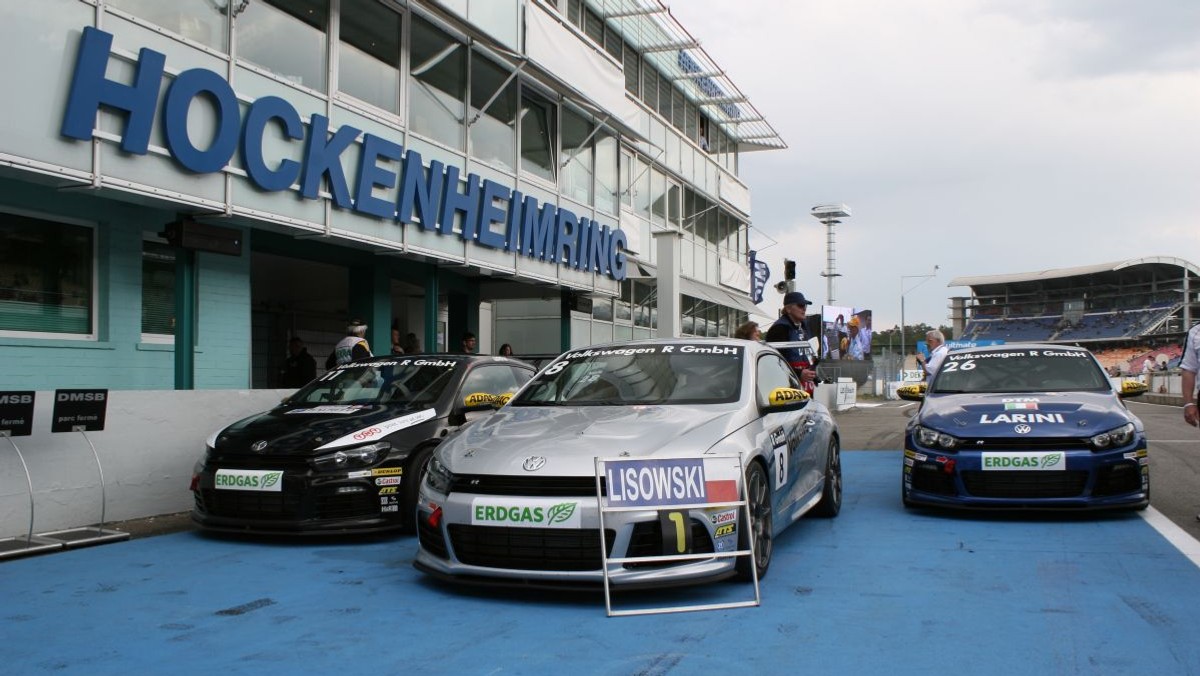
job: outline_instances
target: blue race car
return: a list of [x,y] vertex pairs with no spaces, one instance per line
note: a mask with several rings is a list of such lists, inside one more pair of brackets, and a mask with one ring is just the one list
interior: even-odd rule
[[1147,443],[1142,422],[1127,409],[1121,398],[1144,393],[1145,387],[1132,382],[1116,392],[1095,357],[1084,348],[1028,343],[972,348],[949,353],[927,387],[901,387],[900,397],[923,402],[906,427],[902,495],[904,506],[923,505],[966,508],[1065,509],[1147,508],[1150,494]]

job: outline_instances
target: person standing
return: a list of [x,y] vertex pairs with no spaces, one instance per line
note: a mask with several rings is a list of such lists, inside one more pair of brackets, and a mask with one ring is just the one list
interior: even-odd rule
[[930,356],[927,362],[921,353],[916,354],[916,360],[923,370],[925,375],[925,379],[928,380],[936,373],[949,349],[945,344],[944,336],[940,330],[931,330],[926,333],[926,341],[930,351]]
[[[770,326],[765,337],[767,343],[808,341],[810,337],[805,322],[807,307],[810,303],[801,292],[790,292],[784,295],[782,311],[779,318]],[[806,392],[812,394],[816,387],[816,364],[810,351],[794,347],[788,347],[778,349],[798,375]]]
[[512,346],[508,343],[503,343],[498,352],[498,356],[510,357],[514,357]]
[[463,334],[461,342],[461,353],[466,354],[473,354],[476,352],[477,344],[477,340],[476,335],[472,332],[467,332]]
[[288,341],[289,356],[284,362],[279,371],[279,388],[299,388],[316,378],[316,365],[315,360],[308,352],[302,340],[298,336],[294,336]]
[[[1197,373],[1200,369],[1200,323],[1193,325],[1186,335],[1184,341],[1180,364],[1183,404],[1183,416],[1186,423],[1194,427],[1200,426],[1200,415],[1197,408]],[[1200,521],[1200,513],[1196,518]]]
[[357,318],[351,320],[347,327],[347,336],[337,343],[334,350],[327,359],[325,365],[327,370],[359,359],[368,358],[373,356],[365,336],[368,325]]
[[749,321],[737,327],[732,337],[745,340],[762,341],[762,333],[757,322]]

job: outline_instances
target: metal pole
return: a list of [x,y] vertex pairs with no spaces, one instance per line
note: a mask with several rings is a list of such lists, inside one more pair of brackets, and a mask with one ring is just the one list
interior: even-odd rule
[[98,531],[103,533],[105,521],[106,500],[105,483],[103,471],[100,459],[94,446],[84,430],[80,429],[80,432],[88,443],[96,462],[99,474],[101,493],[102,504],[100,524]]
[[834,279],[836,275],[835,268],[835,248],[834,225],[837,221],[832,219],[827,219],[825,223],[827,231],[827,304],[831,306],[835,304],[834,291]]
[[6,433],[2,435],[9,439],[10,443],[16,452],[24,470],[29,491],[30,507],[30,523],[27,538],[27,544],[32,544],[33,531],[34,525],[34,492],[29,471],[22,454],[10,435]]
[[903,279],[902,282],[902,290],[900,298],[901,310],[900,345],[900,376],[899,380],[903,382],[903,374],[905,367],[906,358],[905,335],[905,307],[903,287]]

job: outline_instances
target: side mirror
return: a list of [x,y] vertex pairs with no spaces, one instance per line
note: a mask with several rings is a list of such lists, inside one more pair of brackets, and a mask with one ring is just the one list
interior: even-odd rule
[[897,388],[897,395],[902,399],[912,401],[924,401],[926,390],[926,383],[922,382],[903,385]]
[[1146,393],[1149,389],[1147,384],[1134,380],[1126,380],[1122,382],[1118,395],[1122,399],[1140,396]]
[[494,410],[499,408],[511,398],[511,393],[496,395],[488,393],[479,392],[470,394],[464,397],[462,406],[460,410],[464,412],[468,412],[484,410]]
[[810,395],[803,390],[792,388],[776,388],[770,392],[764,411],[771,412],[789,411],[803,409],[811,399]]

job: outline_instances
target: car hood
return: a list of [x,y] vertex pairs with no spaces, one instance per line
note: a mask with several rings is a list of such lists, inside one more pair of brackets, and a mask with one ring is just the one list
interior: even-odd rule
[[525,460],[536,455],[547,459],[537,474],[544,476],[590,476],[595,474],[594,457],[670,457],[703,453],[739,426],[740,405],[734,404],[727,407],[710,405],[545,407],[507,406],[488,418],[469,426],[440,447],[438,454],[451,472],[467,474],[529,474],[522,466]]
[[221,430],[210,445],[219,453],[242,453],[251,451],[263,455],[311,455],[384,438],[399,431],[411,428],[438,417],[434,408],[376,404],[354,405],[286,405],[243,419]]
[[[1012,436],[1014,432],[1039,437],[1081,437],[1103,432],[1137,420],[1112,393],[1062,392],[1024,395],[1004,394],[952,394],[927,396],[914,422],[952,435],[983,438]],[[1014,429],[1021,424],[1032,429],[1021,431]]]

